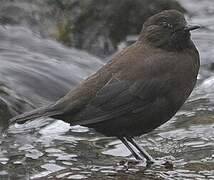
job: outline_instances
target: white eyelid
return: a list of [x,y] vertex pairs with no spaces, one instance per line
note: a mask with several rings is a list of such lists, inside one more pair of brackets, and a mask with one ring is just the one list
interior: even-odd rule
[[163,25],[170,28],[173,28],[173,25],[166,22],[163,22]]

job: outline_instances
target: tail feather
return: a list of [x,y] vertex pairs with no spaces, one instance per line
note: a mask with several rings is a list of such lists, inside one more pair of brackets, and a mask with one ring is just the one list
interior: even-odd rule
[[57,115],[59,111],[57,111],[55,110],[57,109],[52,106],[45,106],[47,107],[42,107],[31,111],[29,112],[24,113],[16,116],[11,119],[10,120],[10,124],[18,123],[22,124],[30,120],[31,120],[42,117],[47,117]]

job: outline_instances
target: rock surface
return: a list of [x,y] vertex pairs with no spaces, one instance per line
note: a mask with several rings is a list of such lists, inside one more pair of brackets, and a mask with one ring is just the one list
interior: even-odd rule
[[143,22],[150,16],[165,9],[176,9],[185,12],[184,8],[177,2],[173,0],[116,0],[80,0],[42,0],[44,1],[36,0],[0,0],[1,5],[0,8],[0,24],[21,24],[29,27],[34,31],[38,32],[42,35],[55,38],[64,44],[82,49],[84,49],[93,54],[103,57],[107,56],[115,52],[118,44],[120,42],[129,34],[138,34],[141,30]]

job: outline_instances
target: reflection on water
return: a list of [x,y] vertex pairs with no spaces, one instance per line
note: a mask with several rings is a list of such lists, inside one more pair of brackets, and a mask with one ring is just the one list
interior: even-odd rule
[[[200,124],[198,119],[202,120],[207,118],[199,114],[190,115],[188,112],[182,111],[170,122],[150,134],[138,139],[138,141],[142,146],[146,147],[150,154],[157,158],[168,159],[174,162],[174,169],[167,169],[163,167],[153,167],[145,170],[145,166],[132,163],[127,164],[128,158],[130,162],[130,153],[124,147],[119,140],[112,138],[107,138],[100,135],[87,128],[79,127],[71,127],[67,124],[61,121],[55,121],[45,127],[26,133],[27,127],[20,127],[28,125],[21,125],[15,130],[19,129],[19,133],[14,133],[15,129],[11,128],[11,134],[5,139],[1,141],[2,147],[0,156],[1,168],[0,174],[2,178],[11,177],[11,179],[19,174],[21,180],[28,175],[33,179],[36,179],[44,177],[53,179],[60,178],[76,179],[95,178],[101,178],[105,175],[105,179],[121,179],[125,178],[132,179],[151,178],[158,179],[201,178],[199,179],[214,178],[214,169],[213,152],[214,140],[213,121]],[[28,128],[32,127],[31,124]]]
[[[199,83],[189,99],[180,111],[168,122],[156,130],[148,134],[137,139],[140,145],[144,146],[153,157],[160,160],[169,160],[173,162],[174,168],[170,169],[160,166],[153,166],[150,168],[145,168],[145,163],[139,164],[135,162],[128,151],[118,139],[104,137],[90,129],[78,126],[70,127],[67,123],[49,118],[45,120],[41,118],[23,125],[15,125],[10,128],[9,135],[0,137],[0,179],[22,180],[27,179],[126,179],[134,180],[147,179],[214,179],[214,118],[213,109],[214,105],[213,74],[206,66],[201,69],[199,77]],[[9,118],[5,114],[16,113],[51,102],[58,98],[89,74],[97,70],[103,64],[100,60],[85,53],[75,50],[66,48],[51,40],[42,40],[30,31],[19,27],[0,27],[0,87],[1,107],[6,109],[0,112],[7,119]],[[193,34],[193,38],[198,45],[202,58],[203,64],[209,64],[214,61],[212,60],[214,50],[212,41],[213,37],[213,28],[207,30],[202,28],[201,32]],[[191,21],[195,22],[214,18],[210,4],[213,0],[200,1],[199,6],[191,0],[186,1],[180,0],[188,8],[191,3],[200,8],[200,14],[196,9],[191,9],[193,16]],[[207,15],[207,9],[210,11]]]

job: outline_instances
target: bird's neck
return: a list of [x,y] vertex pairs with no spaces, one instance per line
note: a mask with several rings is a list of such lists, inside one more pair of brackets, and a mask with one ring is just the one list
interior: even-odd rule
[[169,51],[181,51],[187,48],[192,48],[194,46],[192,41],[191,40],[189,35],[178,39],[179,38],[163,38],[155,36],[153,37],[144,36],[140,36],[138,40],[140,42],[149,44],[149,45],[154,47],[163,49]]

